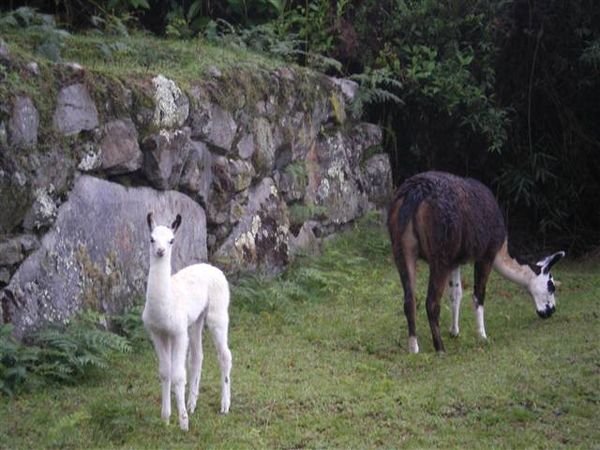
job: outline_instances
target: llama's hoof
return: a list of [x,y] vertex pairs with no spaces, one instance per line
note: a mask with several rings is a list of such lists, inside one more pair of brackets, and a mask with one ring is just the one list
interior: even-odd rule
[[449,330],[451,338],[452,337],[455,338],[459,336],[459,331],[458,327],[457,329],[452,328]]
[[186,416],[180,417],[179,420],[180,429],[183,431],[188,431],[189,429],[189,420],[187,414]]
[[196,401],[194,401],[188,400],[187,405],[187,410],[189,414],[193,414],[196,408]]
[[228,404],[226,405],[222,405],[220,410],[220,414],[224,415],[228,414],[229,410],[229,406]]
[[419,347],[418,342],[416,337],[415,337],[410,336],[408,340],[408,349],[409,353],[414,354],[420,353],[419,352]]

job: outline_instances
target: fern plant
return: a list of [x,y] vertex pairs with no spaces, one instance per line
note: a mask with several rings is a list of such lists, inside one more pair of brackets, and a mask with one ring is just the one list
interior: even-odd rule
[[70,382],[86,374],[91,368],[107,369],[107,357],[113,352],[130,352],[130,345],[126,338],[99,328],[83,321],[78,321],[64,330],[58,327],[48,328],[34,335],[34,342],[40,348],[38,363],[34,370],[36,374],[49,379],[65,382]]
[[105,329],[106,317],[97,313],[85,313],[66,327],[53,325],[29,336],[29,346],[17,341],[12,337],[13,325],[7,324],[0,326],[0,392],[11,395],[23,388],[49,382],[73,382],[87,376],[95,369],[107,369],[108,359],[113,352],[130,352],[131,346],[127,339]]
[[35,347],[28,347],[21,344],[12,337],[13,326],[9,324],[0,325],[0,392],[6,395],[12,395],[19,386],[23,385],[30,375],[30,370],[38,359],[39,355],[39,348]]
[[143,344],[148,342],[147,334],[144,328],[142,318],[142,312],[143,306],[135,306],[122,314],[111,318],[111,325],[119,335],[124,336],[128,341],[132,347],[136,348]]
[[390,102],[400,106],[404,104],[403,100],[391,90],[395,89],[400,90],[403,86],[401,82],[392,76],[392,73],[387,69],[382,69],[368,69],[363,73],[353,75],[349,78],[359,83],[359,89],[354,99],[350,105],[350,112],[353,117],[358,119],[363,115],[365,106],[371,104],[381,104]]

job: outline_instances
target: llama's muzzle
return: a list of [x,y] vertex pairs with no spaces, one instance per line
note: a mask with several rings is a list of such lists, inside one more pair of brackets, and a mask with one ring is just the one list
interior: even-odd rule
[[552,315],[555,311],[555,306],[553,305],[546,305],[545,309],[543,310],[537,310],[537,313],[540,318],[545,319],[551,317]]
[[165,250],[161,248],[156,251],[156,255],[159,257],[163,257],[165,253]]

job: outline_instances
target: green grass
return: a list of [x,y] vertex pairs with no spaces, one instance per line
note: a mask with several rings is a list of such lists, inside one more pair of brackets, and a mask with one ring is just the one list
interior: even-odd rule
[[[184,83],[206,78],[209,68],[214,67],[226,73],[231,70],[247,69],[253,71],[268,71],[284,65],[282,61],[234,46],[217,45],[204,39],[180,40],[159,38],[152,35],[137,32],[133,32],[128,36],[88,33],[62,36],[56,45],[56,52],[61,62],[76,62],[92,72],[112,77],[145,78],[159,73]],[[41,50],[41,45],[54,35],[52,31],[33,28],[6,28],[0,35],[7,42],[12,53],[28,61],[35,60],[44,65],[51,64],[50,56]]]
[[[9,399],[0,398],[0,447],[8,449],[55,448],[412,448],[598,448],[600,441],[600,361],[598,305],[600,276],[597,265],[561,262],[553,272],[560,281],[558,310],[550,320],[537,319],[534,308],[523,291],[492,275],[486,306],[488,343],[478,341],[469,299],[471,294],[470,270],[464,270],[465,294],[460,338],[452,339],[448,332],[450,312],[446,300],[441,315],[447,352],[440,357],[433,350],[422,301],[417,322],[422,354],[410,356],[406,350],[406,324],[402,312],[400,282],[390,259],[386,233],[372,224],[364,224],[330,243],[320,259],[301,261],[283,276],[271,281],[255,278],[234,282],[230,337],[234,360],[231,414],[219,416],[219,381],[211,339],[205,340],[205,361],[198,409],[191,419],[189,433],[179,431],[175,415],[167,427],[160,422],[160,393],[156,362],[147,340],[129,354],[115,356],[109,369],[77,386],[47,387]],[[419,297],[423,299],[427,269],[422,265],[419,278]]]

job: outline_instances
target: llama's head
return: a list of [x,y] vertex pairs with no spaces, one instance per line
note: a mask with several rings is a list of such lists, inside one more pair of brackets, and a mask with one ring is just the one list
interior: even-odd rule
[[175,234],[181,223],[181,215],[177,214],[176,218],[170,227],[161,225],[157,226],[156,225],[153,218],[153,214],[150,212],[147,216],[147,221],[150,232],[150,252],[151,258],[155,258],[159,259],[165,257],[170,260],[172,246],[174,241]]
[[553,314],[556,308],[555,303],[555,283],[550,272],[551,267],[565,256],[565,252],[561,251],[549,256],[531,266],[536,275],[529,283],[528,289],[534,301],[537,313],[542,318],[548,318]]

